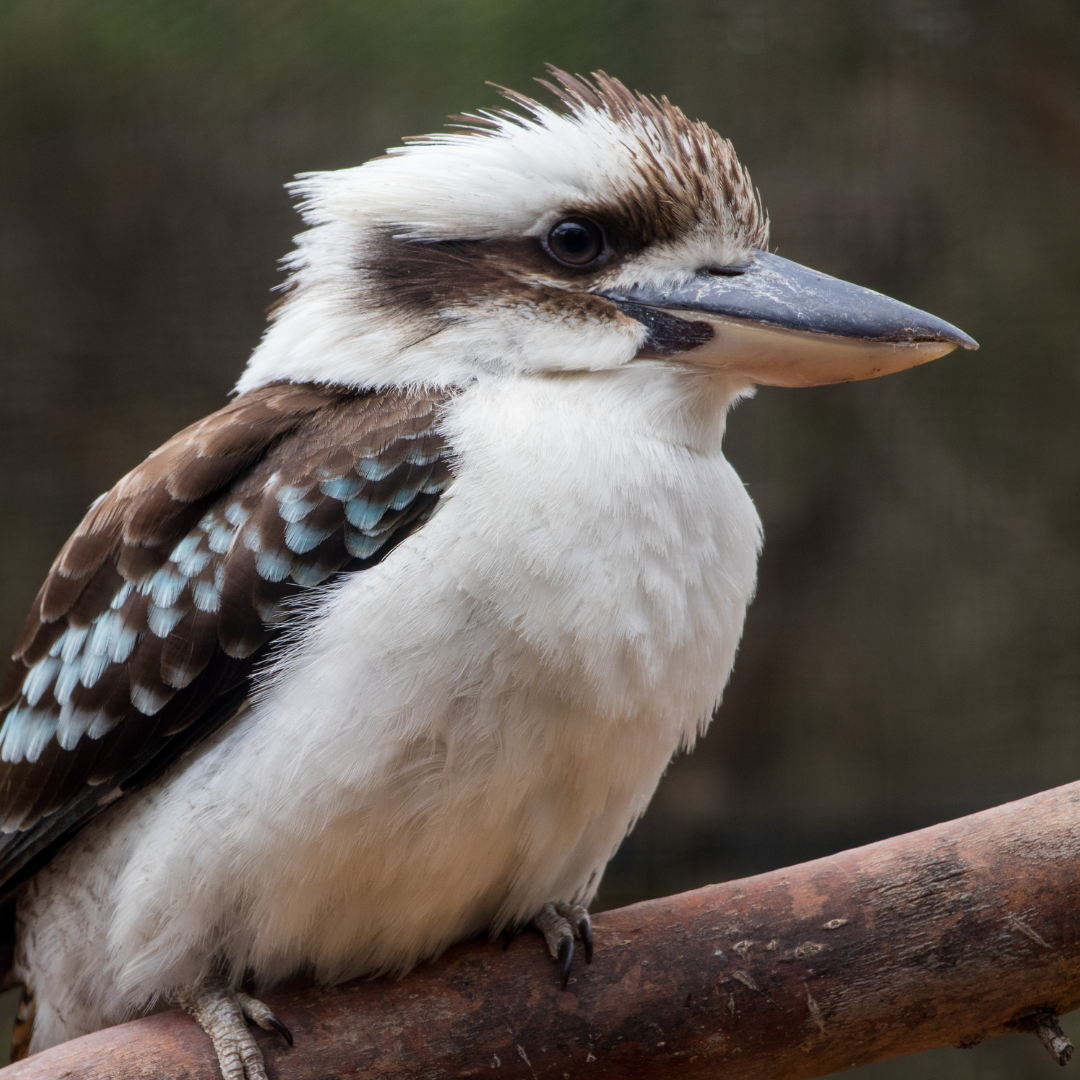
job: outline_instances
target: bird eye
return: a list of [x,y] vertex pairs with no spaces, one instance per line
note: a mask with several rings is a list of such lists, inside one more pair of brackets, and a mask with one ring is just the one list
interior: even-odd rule
[[552,256],[559,261],[570,266],[585,266],[597,260],[604,250],[604,239],[603,232],[597,224],[587,219],[579,218],[570,218],[557,223],[549,232],[547,238],[547,246]]

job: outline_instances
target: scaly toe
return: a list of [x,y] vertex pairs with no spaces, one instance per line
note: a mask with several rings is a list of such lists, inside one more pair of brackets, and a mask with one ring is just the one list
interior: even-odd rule
[[568,983],[574,952],[574,932],[570,922],[560,912],[559,908],[567,905],[559,905],[549,902],[544,905],[534,920],[534,924],[543,934],[550,953],[558,961],[561,989],[565,990]]
[[211,1039],[220,1065],[223,1080],[268,1080],[263,1056],[247,1024],[241,997],[254,1001],[246,996],[230,993],[222,983],[212,982],[178,993],[177,1001],[199,1024]]
[[265,1003],[243,992],[238,992],[235,997],[245,1017],[253,1022],[264,1030],[275,1030],[281,1035],[291,1048],[294,1044],[294,1039],[288,1027],[282,1023]]
[[593,955],[593,937],[591,923],[587,909],[583,905],[557,903],[553,905],[558,913],[573,927],[575,937],[582,941],[584,947],[586,964],[591,964]]

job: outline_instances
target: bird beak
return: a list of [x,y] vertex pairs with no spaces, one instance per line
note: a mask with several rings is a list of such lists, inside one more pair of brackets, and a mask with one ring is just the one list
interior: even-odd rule
[[637,286],[604,293],[626,314],[647,325],[650,334],[638,356],[675,357],[692,365],[738,375],[758,385],[809,386],[873,378],[922,364],[951,352],[956,347],[975,350],[979,345],[961,330],[934,316],[875,292],[815,271],[767,252],[756,252],[747,267],[702,270],[685,283],[668,288]]

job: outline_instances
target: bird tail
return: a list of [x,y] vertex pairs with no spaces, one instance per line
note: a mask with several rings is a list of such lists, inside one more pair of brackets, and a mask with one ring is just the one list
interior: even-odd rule
[[[0,996],[18,988],[21,992],[15,1019],[9,1061],[14,1062],[28,1056],[35,1010],[33,993],[22,981],[16,973],[14,959],[15,943],[13,934],[0,943]],[[0,1061],[2,1061],[2,1047],[0,1047]]]
[[15,1021],[9,1062],[16,1062],[28,1056],[33,1030],[35,1011],[35,1002],[33,991],[24,984],[21,988],[21,994]]

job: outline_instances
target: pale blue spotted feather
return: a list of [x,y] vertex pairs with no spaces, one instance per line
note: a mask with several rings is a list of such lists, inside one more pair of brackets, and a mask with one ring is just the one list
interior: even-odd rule
[[[112,665],[125,665],[147,635],[166,642],[189,612],[216,617],[220,611],[234,551],[250,551],[257,577],[270,586],[316,587],[344,567],[335,549],[364,562],[377,557],[397,527],[397,517],[422,497],[438,496],[450,481],[447,469],[436,470],[443,446],[426,423],[416,434],[402,433],[400,441],[334,469],[316,463],[306,479],[284,480],[282,466],[253,490],[240,487],[204,512],[195,526],[173,543],[165,563],[133,580],[122,580],[107,606],[88,626],[68,626],[21,681],[22,699],[8,712],[0,731],[0,761],[36,761],[54,735],[64,749],[74,748],[83,737],[100,738],[119,721],[105,707],[80,707],[76,693],[94,688]],[[131,684],[130,701],[145,716],[155,715],[176,693],[172,686]],[[267,599],[255,596],[252,603],[266,626],[281,621],[273,594]],[[174,667],[174,686],[186,686],[196,672]],[[274,506],[279,531],[267,530],[266,507]],[[338,533],[338,549],[321,548]]]

